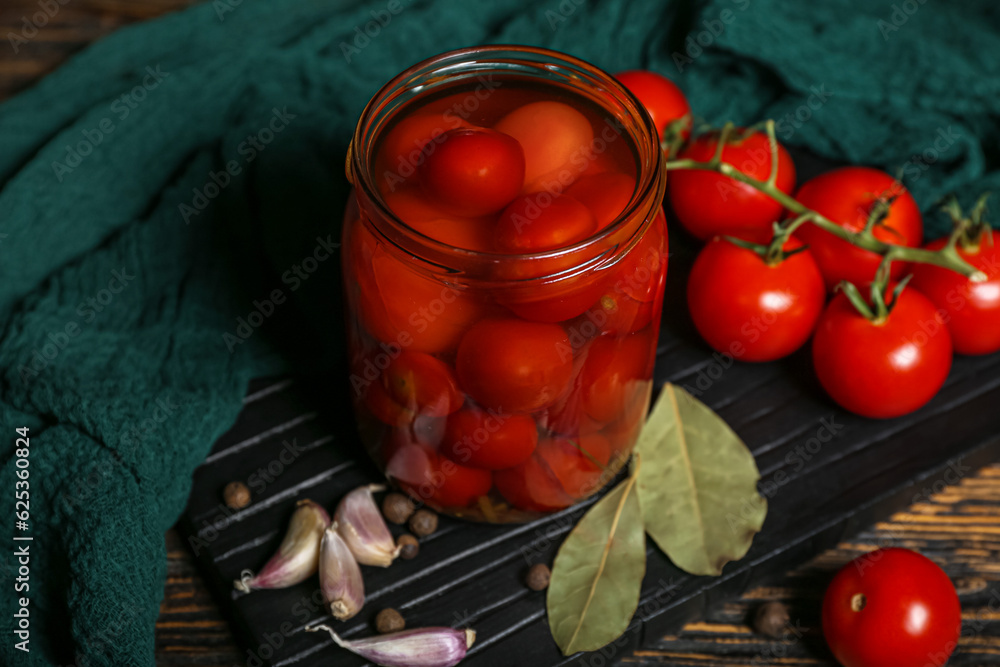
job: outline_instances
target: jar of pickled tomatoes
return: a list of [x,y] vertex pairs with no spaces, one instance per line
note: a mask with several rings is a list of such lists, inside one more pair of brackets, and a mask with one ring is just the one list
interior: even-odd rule
[[490,522],[524,521],[568,507],[599,490],[626,463],[648,411],[667,260],[666,222],[661,207],[666,177],[656,129],[638,101],[609,75],[580,59],[544,49],[516,46],[483,46],[446,53],[413,66],[385,85],[366,106],[354,135],[345,168],[354,189],[345,213],[342,247],[353,404],[361,438],[370,455],[395,485],[434,509],[455,516]]

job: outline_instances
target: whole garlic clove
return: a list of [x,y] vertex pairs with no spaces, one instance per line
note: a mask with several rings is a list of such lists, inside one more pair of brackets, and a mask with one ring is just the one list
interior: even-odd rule
[[319,574],[321,591],[332,615],[339,620],[346,620],[357,614],[364,604],[364,586],[360,568],[353,555],[337,530],[337,523],[333,522],[324,533],[320,549]]
[[284,588],[300,583],[317,571],[319,562],[320,543],[323,533],[330,524],[330,517],[324,508],[309,499],[299,501],[290,521],[288,529],[278,550],[256,576],[245,570],[245,576],[239,580],[234,581],[234,588],[247,594],[251,590]]
[[326,630],[338,645],[378,665],[385,667],[452,667],[462,660],[475,641],[476,633],[471,629],[456,629],[444,627],[420,628],[355,640],[345,640],[338,636],[336,632],[326,625],[306,626],[307,631],[314,632],[320,630]]
[[372,484],[354,489],[341,500],[336,510],[334,519],[340,534],[359,564],[388,567],[399,554],[399,550],[373,497],[373,492],[385,490],[385,486]]

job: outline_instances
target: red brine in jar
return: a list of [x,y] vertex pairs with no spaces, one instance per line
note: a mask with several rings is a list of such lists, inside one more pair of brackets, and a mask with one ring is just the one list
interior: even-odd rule
[[569,506],[599,490],[625,463],[644,420],[650,395],[667,260],[666,226],[661,207],[665,178],[656,132],[633,98],[602,71],[568,56],[528,47],[485,47],[448,53],[420,64],[391,81],[369,104],[357,129],[347,169],[356,191],[346,210],[343,239],[352,384],[355,412],[366,449],[394,484],[441,512],[486,521],[522,521]]

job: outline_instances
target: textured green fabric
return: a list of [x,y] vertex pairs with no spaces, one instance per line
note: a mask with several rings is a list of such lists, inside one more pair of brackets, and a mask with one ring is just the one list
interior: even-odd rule
[[[385,1],[362,6],[348,0],[219,0],[108,37],[0,109],[0,402],[3,516],[14,513],[14,427],[31,427],[30,655],[13,649],[17,558],[3,548],[2,664],[148,665],[153,663],[153,630],[165,577],[164,533],[183,510],[194,469],[238,413],[249,377],[302,367],[323,368],[341,352],[337,259],[326,260],[299,290],[281,276],[334,233],[347,191],[341,170],[348,136],[365,102],[390,76],[424,56],[483,41],[539,44],[579,55],[610,71],[646,66],[678,79],[699,115],[712,122],[779,118],[781,139],[840,160],[907,170],[908,182],[925,208],[946,191],[957,190],[968,204],[980,189],[1000,187],[996,147],[1000,138],[1000,11],[992,0],[948,2],[721,0],[705,3],[527,0]],[[233,344],[238,321],[276,288],[289,298],[244,342]],[[392,20],[366,42],[358,36],[373,12]],[[230,160],[241,172],[219,192],[209,184]],[[280,129],[262,150],[244,142],[274,121]]]

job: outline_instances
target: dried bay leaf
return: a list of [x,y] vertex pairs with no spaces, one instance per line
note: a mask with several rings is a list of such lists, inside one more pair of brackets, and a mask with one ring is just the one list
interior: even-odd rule
[[637,485],[645,530],[676,566],[694,575],[719,575],[726,563],[743,557],[763,524],[767,508],[766,500],[757,493],[759,474],[753,455],[727,424],[706,406],[679,387],[666,383],[641,433],[635,449],[643,461]]
[[555,558],[547,595],[548,620],[553,637],[565,655],[602,648],[625,632],[638,604],[642,580],[645,573],[645,541],[642,516],[637,490],[637,480],[641,466],[636,458],[631,476],[620,483],[585,514],[563,542]]

